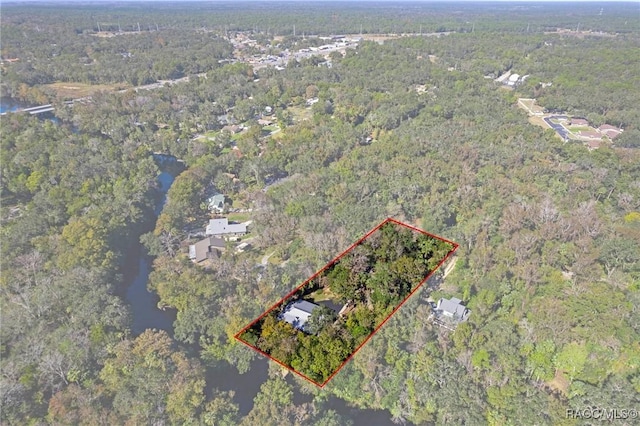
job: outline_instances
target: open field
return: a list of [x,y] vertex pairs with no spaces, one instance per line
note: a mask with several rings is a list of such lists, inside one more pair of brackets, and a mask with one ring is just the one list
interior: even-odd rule
[[227,217],[230,221],[239,222],[243,222],[247,221],[251,219],[251,217],[250,213],[229,213],[228,212]]
[[539,126],[545,129],[549,129],[549,127],[541,116],[529,116],[528,120],[529,122],[530,123],[534,125]]
[[296,122],[308,120],[312,118],[313,114],[311,108],[307,108],[299,106],[291,106],[286,109],[292,114],[293,121]]
[[538,115],[544,113],[544,108],[536,104],[535,99],[520,98],[518,101],[518,106],[526,111],[530,114],[534,114]]
[[90,96],[98,92],[104,91],[111,92],[125,89],[129,87],[126,83],[109,85],[105,84],[99,85],[95,85],[80,83],[57,82],[45,85],[44,87],[53,91],[58,98],[66,100],[82,98]]
[[568,126],[568,129],[572,132],[585,132],[594,131],[596,130],[592,127],[588,126]]

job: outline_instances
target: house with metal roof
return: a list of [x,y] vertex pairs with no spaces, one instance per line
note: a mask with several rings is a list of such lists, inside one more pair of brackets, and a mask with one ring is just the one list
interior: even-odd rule
[[228,219],[226,218],[220,218],[218,219],[210,219],[209,223],[206,227],[205,232],[207,236],[227,237],[232,236],[239,236],[243,235],[247,233],[247,225],[243,223],[239,224],[229,224]]
[[469,317],[471,311],[463,305],[460,299],[453,297],[450,299],[440,298],[435,309],[436,316],[441,320],[446,320],[455,323],[465,322]]
[[279,319],[284,320],[296,328],[304,331],[304,327],[312,313],[316,309],[320,306],[304,300],[298,300],[291,303],[286,307],[284,312],[280,315]]
[[219,213],[223,212],[224,209],[225,197],[223,194],[216,194],[214,195],[209,197],[206,201],[209,211]]

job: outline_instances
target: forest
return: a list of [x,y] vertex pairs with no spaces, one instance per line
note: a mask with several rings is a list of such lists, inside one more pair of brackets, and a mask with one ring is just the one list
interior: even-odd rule
[[[0,116],[0,166],[0,424],[76,424],[335,425],[382,424],[584,425],[566,412],[591,407],[626,410],[640,406],[640,111],[637,106],[640,91],[640,28],[634,3],[504,3],[311,3],[305,8],[286,3],[121,3],[112,6],[2,3],[0,86],[2,98],[27,106],[51,103],[56,109],[47,116],[16,112]],[[419,289],[322,389],[233,339],[237,333],[387,216],[459,243],[455,266],[446,278],[434,273],[437,285]],[[244,252],[231,246],[205,266],[192,263],[187,253],[211,215],[204,202],[213,191],[224,193],[228,219],[251,224]],[[593,150],[530,123],[517,98],[536,98],[544,107],[624,129],[620,137]],[[152,308],[171,316],[172,326],[133,332],[140,307],[127,297],[141,248],[153,263],[146,286],[155,298]],[[243,57],[280,55],[311,44],[308,37],[344,35],[360,38],[357,47],[288,61],[282,68],[253,66]],[[429,298],[461,298],[474,314],[453,332],[429,323]],[[183,160],[160,212],[156,208],[163,195],[157,179],[166,167],[155,159],[158,152]],[[493,80],[510,69],[530,78],[511,89]],[[254,47],[238,48],[239,36],[256,41]],[[88,93],[64,92],[71,87],[85,87]],[[366,37],[386,33],[384,41]]]
[[[412,292],[452,254],[456,245],[406,227],[402,224],[387,220],[335,260],[329,264],[302,285],[292,294],[240,333],[237,338],[295,371],[322,387],[339,369],[401,305]],[[338,317],[338,312],[327,305],[316,305],[302,327],[282,318],[293,301],[309,300],[344,304],[344,313]]]

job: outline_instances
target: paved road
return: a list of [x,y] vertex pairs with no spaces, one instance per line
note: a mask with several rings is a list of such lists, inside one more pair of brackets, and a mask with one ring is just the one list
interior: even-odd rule
[[568,119],[568,117],[566,116],[552,116],[544,118],[544,120],[550,128],[554,129],[565,141],[569,138],[569,132],[565,127],[560,124],[555,123],[550,120],[557,119]]

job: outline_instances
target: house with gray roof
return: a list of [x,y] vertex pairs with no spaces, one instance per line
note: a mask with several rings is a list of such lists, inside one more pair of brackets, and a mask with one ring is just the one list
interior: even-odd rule
[[456,324],[461,322],[465,322],[469,317],[471,311],[463,305],[460,299],[453,297],[450,299],[441,298],[438,302],[435,311],[436,317],[441,321],[445,321]]
[[189,257],[193,262],[198,263],[211,258],[216,257],[225,249],[226,245],[225,241],[221,238],[213,237],[208,237],[189,246]]
[[235,236],[239,236],[243,235],[247,233],[247,225],[243,223],[239,224],[229,224],[229,223],[227,218],[220,218],[218,219],[210,219],[209,223],[206,227],[205,232],[207,236],[228,237]]
[[296,328],[304,331],[304,326],[315,309],[319,308],[319,305],[303,300],[298,300],[291,303],[286,307],[284,312],[280,315],[279,319],[284,320]]

